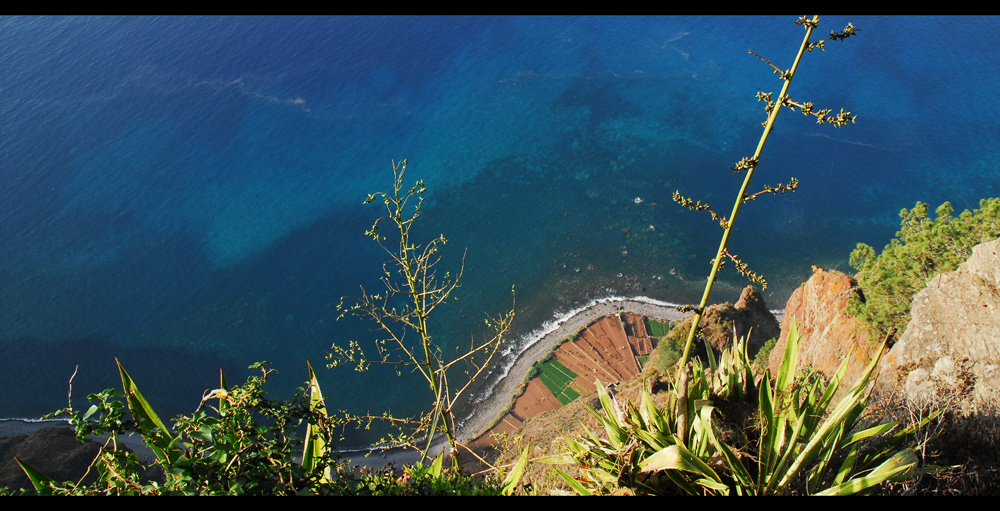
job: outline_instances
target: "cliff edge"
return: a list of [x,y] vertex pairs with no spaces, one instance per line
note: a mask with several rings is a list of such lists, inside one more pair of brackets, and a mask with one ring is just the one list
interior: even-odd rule
[[996,413],[1000,408],[1000,239],[974,246],[971,256],[954,271],[940,274],[933,278],[924,289],[915,295],[911,308],[911,319],[905,331],[880,364],[884,384],[898,382],[901,390],[909,400],[922,404],[937,402],[953,396],[957,399],[958,411],[963,415],[978,413]]
[[854,279],[840,272],[824,270],[813,265],[813,275],[793,293],[786,305],[779,340],[769,355],[768,366],[772,374],[777,374],[783,358],[790,326],[793,320],[800,331],[799,367],[809,366],[827,376],[832,376],[847,356],[852,357],[843,381],[848,383],[840,392],[845,392],[861,375],[880,344],[879,340],[872,339],[864,324],[845,312],[848,301],[860,291]]

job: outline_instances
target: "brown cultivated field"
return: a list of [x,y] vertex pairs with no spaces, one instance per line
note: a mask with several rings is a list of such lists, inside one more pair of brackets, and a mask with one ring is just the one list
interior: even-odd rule
[[[571,386],[583,395],[596,391],[595,379],[606,385],[613,384],[637,376],[641,370],[637,357],[648,355],[652,352],[653,342],[646,332],[644,317],[637,314],[623,313],[603,317],[593,322],[573,338],[559,345],[552,353],[555,359],[577,374],[577,378]],[[484,447],[492,444],[494,435],[515,431],[523,421],[540,413],[557,409],[562,406],[549,389],[537,378],[533,378],[524,387],[524,392],[516,398],[510,412],[505,415],[495,427],[473,442],[471,447]]]

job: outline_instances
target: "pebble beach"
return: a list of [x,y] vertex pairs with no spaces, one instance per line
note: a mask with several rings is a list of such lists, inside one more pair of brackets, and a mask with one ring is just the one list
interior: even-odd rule
[[[532,366],[556,345],[602,317],[623,312],[638,314],[647,318],[664,321],[680,321],[686,315],[676,310],[675,305],[646,298],[625,298],[616,297],[598,300],[557,320],[546,329],[521,352],[508,370],[492,388],[491,394],[477,404],[472,414],[461,425],[459,431],[459,442],[468,442],[480,436],[494,425],[512,400],[515,392]],[[420,456],[415,452],[398,449],[391,450],[350,453],[343,453],[352,463],[371,467],[380,466],[391,461],[407,463],[415,462]],[[0,437],[29,434],[43,427],[69,427],[65,420],[2,419],[0,423]],[[130,437],[127,445],[138,452],[148,451],[138,437]],[[444,446],[443,439],[432,447],[432,451],[440,449]],[[784,311],[773,311],[780,321]]]
[[592,303],[583,309],[556,322],[555,327],[545,333],[521,352],[505,376],[494,386],[491,395],[478,404],[473,415],[462,425],[460,432],[462,442],[476,438],[492,426],[509,404],[516,390],[531,367],[551,349],[568,336],[572,335],[604,316],[621,312],[629,312],[660,320],[679,321],[684,315],[676,310],[674,305],[649,300],[617,298],[610,298]]

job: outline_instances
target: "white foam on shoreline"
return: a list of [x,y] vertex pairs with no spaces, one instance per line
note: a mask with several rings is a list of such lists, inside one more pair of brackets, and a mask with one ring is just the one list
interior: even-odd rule
[[[589,300],[584,304],[565,312],[554,311],[551,319],[532,331],[516,338],[501,353],[497,363],[482,376],[487,383],[475,394],[465,406],[467,410],[463,417],[458,418],[458,428],[461,433],[476,435],[482,431],[466,431],[470,423],[483,428],[486,421],[494,420],[499,402],[505,405],[513,396],[497,394],[511,375],[511,371],[522,361],[527,365],[529,352],[545,339],[569,323],[574,322],[573,331],[566,334],[571,334],[604,316],[619,311],[631,312],[647,316],[657,316],[675,321],[680,319],[687,313],[680,313],[676,309],[680,304],[639,296],[628,297],[615,295],[609,295]],[[27,424],[33,423],[68,424],[65,419],[45,419],[9,418],[0,420],[0,431],[4,425],[12,429],[16,423]],[[387,446],[366,446],[344,447],[342,452],[356,455],[368,452],[384,453],[396,450]],[[769,312],[779,317],[784,315],[784,309],[774,309]],[[645,307],[629,306],[635,303],[655,308],[658,315]],[[608,308],[603,312],[595,312],[590,316],[586,312],[603,307]],[[546,349],[556,345],[560,339],[550,339]],[[535,356],[539,358],[545,354],[539,349]],[[510,385],[509,394],[515,390],[517,385]],[[536,363],[536,358],[527,367]]]
[[[499,381],[508,376],[511,369],[523,353],[529,348],[542,340],[548,335],[556,331],[562,326],[582,313],[601,304],[619,302],[624,302],[630,300],[644,302],[663,307],[676,307],[680,305],[644,297],[629,298],[617,296],[611,296],[592,300],[586,304],[563,314],[553,313],[554,319],[545,323],[540,327],[514,341],[511,345],[501,353],[501,357],[509,357],[517,351],[516,355],[501,368],[502,373],[494,384],[488,390],[495,388]],[[481,397],[473,400],[473,405],[482,402],[486,397]]]
[[[571,321],[578,318],[589,310],[603,306],[617,305],[616,310],[629,311],[628,302],[638,302],[664,309],[667,314],[680,316],[676,309],[680,304],[655,299],[643,296],[631,297],[611,295],[592,299],[586,303],[567,312],[553,312],[553,319],[544,323],[538,328],[516,339],[505,349],[501,352],[500,363],[492,368],[484,375],[484,379],[490,382],[478,391],[469,404],[472,409],[457,421],[460,431],[481,413],[489,413],[489,410],[480,410],[483,403],[497,399],[509,399],[511,396],[497,396],[496,391],[508,378],[512,369],[517,365],[530,349]],[[583,328],[593,320],[614,311],[610,310],[581,322],[577,327]]]
[[[544,323],[538,328],[517,338],[505,349],[501,352],[500,363],[493,367],[484,375],[484,379],[490,382],[478,390],[476,395],[471,397],[469,405],[471,409],[462,417],[458,419],[459,430],[463,431],[466,426],[475,419],[490,420],[495,417],[477,417],[483,413],[490,413],[494,406],[486,406],[487,410],[483,410],[483,404],[498,399],[508,400],[512,396],[497,396],[496,392],[505,382],[513,369],[529,351],[533,347],[571,321],[578,318],[589,310],[605,305],[619,305],[614,309],[629,312],[636,312],[629,307],[629,302],[636,302],[658,308],[663,316],[671,316],[667,319],[677,321],[687,314],[676,310],[681,304],[659,300],[644,296],[629,297],[613,295],[591,299],[585,304],[566,312],[553,312],[553,319]],[[582,328],[591,322],[615,311],[610,310],[580,322],[575,328]],[[775,309],[769,311],[779,317],[784,315],[784,309]],[[639,314],[647,315],[650,311],[646,310]],[[557,342],[551,342],[553,347]]]

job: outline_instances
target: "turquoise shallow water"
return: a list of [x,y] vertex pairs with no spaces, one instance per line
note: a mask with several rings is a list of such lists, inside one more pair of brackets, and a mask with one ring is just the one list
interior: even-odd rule
[[[508,351],[515,354],[532,330],[598,296],[642,296],[677,303],[697,301],[720,231],[710,218],[678,208],[670,199],[674,189],[726,211],[740,183],[727,167],[754,150],[764,113],[754,94],[781,84],[747,48],[787,67],[803,34],[788,17],[691,17],[165,17],[0,18],[0,354],[0,416],[36,416],[65,405],[66,381],[78,363],[73,400],[79,408],[86,393],[116,385],[114,357],[119,358],[164,416],[191,411],[223,367],[231,382],[242,379],[250,362],[269,359],[281,372],[271,390],[285,396],[305,380],[305,359],[318,367],[333,341],[370,340],[370,325],[336,320],[339,297],[376,286],[383,254],[362,234],[379,213],[360,204],[367,194],[390,187],[392,159],[408,158],[410,180],[425,179],[429,192],[417,234],[424,239],[445,233],[444,265],[456,270],[465,253],[464,284],[435,324],[436,338],[450,350],[481,334],[482,316],[511,306],[510,286],[516,286],[517,317]],[[1000,59],[992,50],[996,18],[830,17],[822,20],[823,33],[854,21],[861,35],[807,56],[790,92],[793,98],[859,114],[857,125],[837,130],[785,112],[760,163],[757,186],[800,178],[799,192],[753,202],[742,213],[730,246],[771,283],[764,297],[778,309],[814,264],[847,270],[847,256],[858,240],[881,246],[897,230],[899,208],[951,200],[958,210],[1000,193],[995,78]],[[415,375],[339,370],[319,374],[331,407],[411,415],[430,401]],[[717,300],[733,300],[746,282],[730,270],[716,290]]]

